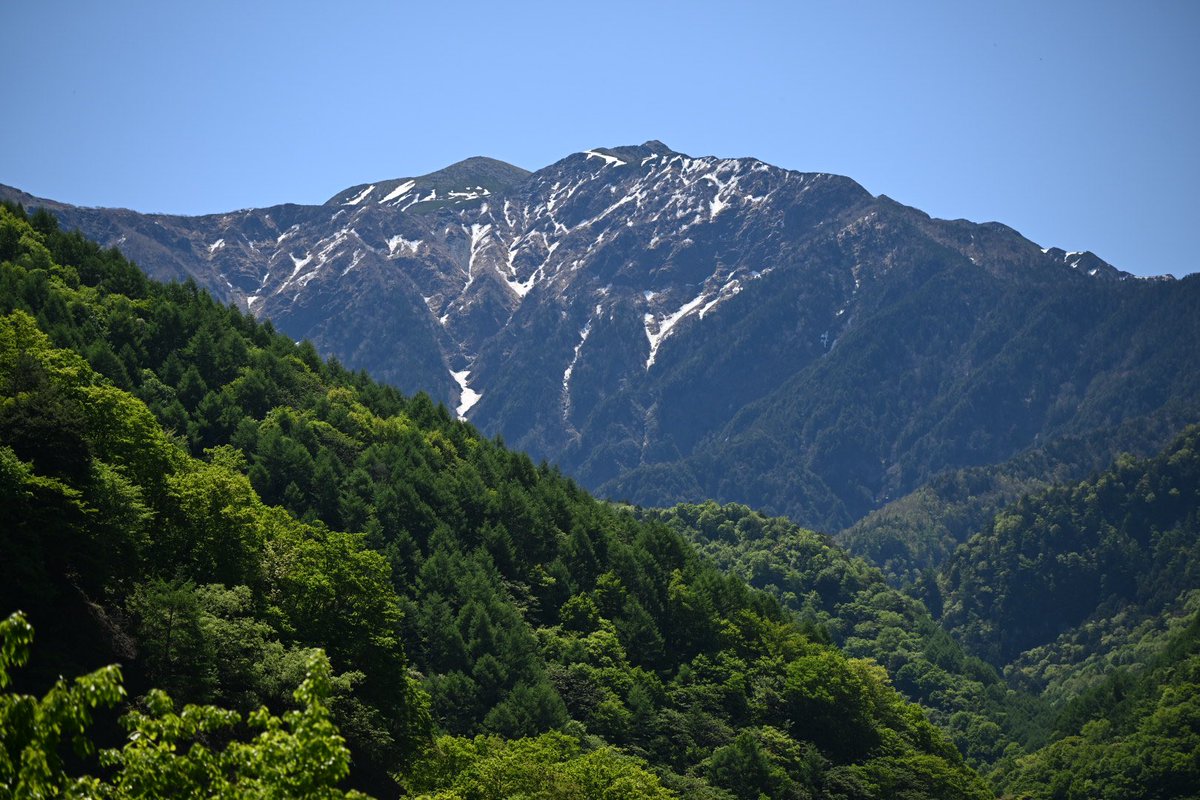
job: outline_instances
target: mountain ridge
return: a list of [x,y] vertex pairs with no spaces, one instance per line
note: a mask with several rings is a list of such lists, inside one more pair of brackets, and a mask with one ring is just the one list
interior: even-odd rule
[[[1167,402],[1188,402],[1189,343],[1200,343],[1188,313],[1200,307],[1192,281],[1138,279],[1089,254],[1040,247],[1003,224],[934,219],[840,176],[784,170],[754,159],[693,158],[655,142],[574,153],[531,174],[502,164],[503,187],[489,188],[482,173],[500,162],[459,161],[455,193],[402,178],[349,187],[322,206],[282,206],[194,218],[139,215],[47,204],[63,222],[104,244],[117,244],[156,278],[195,280],[225,302],[235,302],[342,361],[409,391],[423,390],[510,444],[556,462],[591,488],[648,505],[713,497],[790,515],[804,524],[835,531],[943,469],[998,463],[1048,436],[1150,412]],[[1040,343],[1066,329],[1093,351]],[[1119,402],[1114,420],[1095,409],[1121,390],[1139,399]],[[1134,346],[1158,361],[1153,377],[1131,357]],[[963,392],[986,411],[974,412],[953,398]],[[842,394],[837,407],[821,395]]]

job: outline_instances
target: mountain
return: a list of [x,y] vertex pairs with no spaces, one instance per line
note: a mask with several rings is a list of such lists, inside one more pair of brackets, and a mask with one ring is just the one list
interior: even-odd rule
[[[983,798],[990,795],[945,734],[893,688],[884,669],[825,643],[770,596],[719,570],[671,527],[591,497],[558,471],[502,446],[421,395],[411,398],[333,363],[190,285],[152,283],[120,254],[59,230],[53,215],[0,207],[0,609],[22,608],[39,637],[12,695],[8,667],[20,666],[29,647],[28,627],[15,616],[0,625],[0,789],[22,796],[85,779],[88,797],[205,796],[325,796],[345,776],[349,746],[352,785],[386,796],[591,798]],[[126,744],[97,760],[85,734],[92,708],[121,701],[115,668],[71,684],[56,679],[121,660],[130,693],[126,737],[114,729],[96,738]],[[162,689],[180,703],[210,703],[225,709],[175,708]]]
[[[448,400],[457,389],[445,366],[446,354],[455,346],[435,319],[431,320],[421,294],[427,282],[454,271],[457,255],[452,244],[435,246],[420,212],[440,208],[478,207],[480,199],[526,178],[526,170],[486,158],[471,158],[429,175],[350,188],[320,206],[285,205],[198,217],[140,214],[124,210],[75,208],[38,200],[18,192],[0,190],[0,195],[30,207],[42,206],[58,214],[65,223],[105,246],[118,247],[158,280],[193,280],[223,302],[232,302],[272,321],[295,339],[307,338],[351,367],[368,369],[379,378],[410,391],[423,390]],[[421,261],[413,258],[418,247],[422,251],[426,275],[408,274],[420,268]],[[394,228],[393,220],[403,218],[409,223]]]
[[838,530],[949,470],[1001,464],[1060,436],[1099,437],[1105,459],[1117,451],[1103,445],[1106,430],[1136,420],[1171,433],[1200,417],[1200,278],[1135,279],[1090,254],[1040,247],[1002,224],[936,220],[837,175],[788,171],[753,159],[693,158],[651,143],[576,153],[531,174],[487,159],[470,159],[436,174],[351,187],[321,206],[284,206],[191,218],[64,206],[6,191],[7,198],[51,209],[64,223],[106,246],[118,245],[156,278],[190,276],[220,299],[248,309],[296,339],[310,338],[321,352],[408,391],[425,390],[487,433],[556,464],[600,494],[650,506],[708,498],[740,502],[826,530]]

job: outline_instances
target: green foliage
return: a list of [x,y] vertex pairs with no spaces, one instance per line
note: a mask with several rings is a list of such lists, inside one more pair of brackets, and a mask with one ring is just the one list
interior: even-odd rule
[[1038,447],[1029,448],[1001,464],[952,470],[936,476],[918,489],[879,508],[836,535],[836,541],[850,551],[877,565],[893,585],[905,587],[925,601],[936,617],[941,615],[939,592],[932,578],[933,572],[949,559],[957,546],[988,525],[998,512],[1024,495],[1042,491],[1054,484],[1074,483],[1108,466],[1121,451],[1151,454],[1164,448],[1193,417],[1171,409],[1144,417],[1140,417],[1084,435],[1066,435],[1040,440]]
[[1018,797],[1194,797],[1197,780],[1194,705],[1199,596],[1200,430],[1192,426],[1152,459],[1121,456],[1111,467],[1087,481],[1056,486],[1024,497],[1001,512],[945,564],[940,580],[945,599],[944,620],[961,640],[1004,670],[1010,684],[1040,694],[1057,712],[1044,728],[1049,744],[1024,754],[1007,751],[994,765],[994,784]]
[[[169,696],[161,690],[151,690],[144,699],[145,711],[131,711],[121,720],[129,735],[123,747],[100,750],[97,764],[101,777],[68,767],[61,748],[69,741],[77,761],[86,764],[98,753],[88,730],[94,708],[114,706],[124,695],[119,668],[110,666],[68,682],[61,678],[43,698],[5,692],[0,697],[0,797],[78,797],[123,799],[153,797],[270,798],[335,798],[366,797],[356,792],[346,793],[335,788],[349,773],[349,752],[332,722],[325,702],[332,688],[329,663],[318,652],[307,661],[305,678],[293,694],[299,708],[275,718],[262,706],[245,720],[251,730],[261,731],[245,740],[238,738],[240,714],[217,707],[189,705],[177,713]],[[26,663],[32,638],[32,628],[20,613],[0,622],[0,689],[9,685],[9,668]]]
[[424,800],[502,800],[517,797],[544,800],[666,800],[677,796],[666,789],[642,761],[621,754],[617,749],[607,746],[585,748],[581,741],[565,734],[552,732],[540,736],[506,741],[496,736],[478,736],[472,739],[441,736],[423,759],[415,766],[406,782],[410,794]]
[[[60,678],[42,698],[4,691],[0,699],[0,797],[50,797],[69,791],[73,782],[66,774],[63,747],[68,742],[77,757],[93,755],[96,748],[86,733],[96,707],[112,707],[124,696],[119,669],[113,665],[70,681]],[[34,630],[21,614],[13,614],[0,623],[0,689],[6,689],[12,681],[11,669],[27,663]]]
[[1007,796],[1027,798],[1102,798],[1106,800],[1133,798],[1190,798],[1200,796],[1200,616],[1194,616],[1189,627],[1174,636],[1166,649],[1141,670],[1119,670],[1067,709],[1060,724],[1067,734],[1039,751],[1000,763],[996,782]]
[[763,796],[774,798],[805,798],[809,796],[805,787],[811,784],[813,777],[825,769],[824,759],[812,748],[798,745],[775,728],[766,727],[759,730],[743,732],[731,743],[715,750],[705,764],[707,776],[712,783],[745,800],[756,800]]
[[[975,764],[990,764],[1013,742],[1031,742],[1042,736],[1051,711],[1034,696],[1007,688],[994,669],[968,654],[939,627],[922,603],[889,586],[879,570],[837,548],[827,537],[801,528],[783,518],[769,518],[738,504],[719,505],[711,501],[700,505],[680,505],[668,510],[643,512],[646,517],[662,520],[690,539],[719,566],[777,597],[784,606],[796,614],[810,638],[826,638],[850,655],[870,659],[885,668],[899,690],[931,711],[932,719],[951,734],[958,748]],[[810,659],[791,665],[794,678],[819,676],[827,693],[841,691],[845,697],[828,694],[827,706],[805,704],[795,712],[829,727],[831,733],[851,731],[856,723],[854,701],[861,693],[853,675]]]
[[1046,644],[1105,608],[1131,607],[1140,615],[1156,615],[1187,591],[1200,587],[1200,526],[1200,427],[1188,429],[1160,455],[1146,461],[1126,456],[1094,479],[1028,496],[1008,508],[958,551],[942,572],[946,587],[944,620],[969,647],[999,667],[1031,647]]
[[350,754],[332,721],[325,702],[331,690],[331,672],[328,662],[318,655],[308,661],[306,677],[293,694],[299,708],[275,718],[262,706],[245,719],[249,729],[260,731],[247,741],[232,740],[221,750],[206,743],[223,737],[240,722],[238,713],[211,706],[188,705],[177,714],[167,693],[155,689],[145,698],[146,713],[133,711],[123,720],[130,736],[124,748],[108,750],[101,754],[102,765],[116,771],[113,790],[97,792],[102,796],[121,797],[319,797],[323,798],[362,797],[358,792],[345,793],[335,788],[349,773]]
[[[325,646],[341,671],[332,705],[355,747],[386,778],[387,766],[419,747],[429,737],[424,698],[410,672],[399,636],[402,614],[385,559],[366,549],[362,536],[332,532],[263,505],[245,473],[246,455],[225,445],[209,451],[206,462],[184,452],[142,401],[113,385],[73,351],[57,348],[28,311],[44,312],[52,304],[0,317],[0,491],[5,496],[0,542],[8,556],[0,568],[0,598],[8,607],[23,606],[44,631],[51,648],[32,673],[35,684],[59,672],[80,671],[103,659],[141,655],[128,666],[135,686],[158,685],[192,702],[218,702],[248,711],[262,703],[287,704],[282,687],[297,674],[306,647]],[[139,285],[142,292],[159,294],[156,303],[119,298],[85,285],[70,287],[52,275],[43,288],[70,310],[50,331],[66,341],[83,337],[110,309],[135,316],[136,323],[111,326],[109,335],[139,333],[130,352],[161,355],[164,379],[146,380],[161,395],[169,383],[168,369],[196,357],[213,380],[238,374],[232,362],[222,366],[222,353],[249,357],[259,336],[241,322],[218,337],[181,335],[180,318],[229,314],[187,288]],[[110,256],[80,249],[105,275]],[[133,361],[131,373],[146,378],[147,362]],[[0,266],[14,282],[20,275],[13,263]],[[4,210],[0,224],[19,225],[20,221]],[[20,292],[3,295],[9,306]],[[158,330],[159,317],[172,322]]]

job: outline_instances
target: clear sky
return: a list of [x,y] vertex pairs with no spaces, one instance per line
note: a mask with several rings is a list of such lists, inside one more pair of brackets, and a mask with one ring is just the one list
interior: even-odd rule
[[1199,270],[1200,202],[1200,1],[1145,2],[881,2],[519,2],[124,2],[0,0],[6,73],[0,92],[0,182],[64,202],[180,213],[207,213],[285,202],[318,203],[351,184],[429,172],[471,155],[488,155],[534,170],[580,149],[659,140],[690,155],[753,156],[786,168],[847,174],[868,188],[941,217],[1003,221],[1044,246],[1091,251],[1131,273],[1181,275]]

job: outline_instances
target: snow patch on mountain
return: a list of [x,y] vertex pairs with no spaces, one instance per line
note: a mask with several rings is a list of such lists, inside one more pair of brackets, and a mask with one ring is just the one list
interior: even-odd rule
[[672,314],[659,318],[650,313],[646,313],[644,317],[645,330],[650,346],[650,351],[645,366],[647,371],[654,364],[660,344],[665,340],[677,323],[703,303],[706,298],[706,294],[702,293],[685,304]]
[[388,238],[387,243],[390,256],[394,256],[399,252],[400,254],[407,253],[412,256],[416,256],[423,241],[422,239],[410,240],[398,235]]
[[472,188],[469,187],[461,191],[450,191],[448,194],[448,200],[461,202],[478,199],[489,196],[491,194],[489,190],[483,187],[476,186]]
[[374,184],[370,185],[359,194],[353,198],[343,203],[342,205],[351,206],[355,206],[362,202],[375,188]]
[[379,203],[386,203],[394,200],[398,201],[410,192],[416,185],[415,180],[408,180],[399,185],[379,201]]
[[577,228],[590,227],[598,223],[603,220],[615,211],[628,203],[636,201],[636,196],[632,194],[627,194],[615,203],[609,206],[598,215],[579,224]]
[[289,254],[294,266],[294,269],[291,277],[293,278],[306,266],[312,261],[313,257],[312,252],[307,252],[303,258],[298,259],[295,255]]
[[341,274],[343,277],[358,266],[361,262],[367,251],[362,249],[356,249],[353,254],[350,265],[343,270]]
[[542,271],[540,267],[524,282],[505,276],[506,283],[513,292],[520,298],[524,298],[541,276]]
[[488,244],[487,239],[492,229],[492,225],[475,223],[466,231],[470,237],[470,243],[469,258],[467,268],[467,281],[463,288],[464,293],[471,285],[475,277],[474,265],[479,254]]
[[606,165],[619,166],[623,166],[627,163],[618,157],[593,150],[588,150],[584,152],[588,159],[595,158],[602,159]]
[[743,288],[740,280],[734,279],[723,286],[712,299],[707,302],[698,312],[698,318],[703,319],[712,309],[725,300],[741,292]]
[[[579,340],[575,346],[572,359],[564,371],[562,384],[564,393],[569,392],[569,383],[583,346],[591,331],[592,321],[590,318],[579,332]],[[597,305],[595,313],[599,315],[601,306]]]
[[565,422],[569,419],[571,403],[570,392],[570,381],[584,345],[592,329],[593,319],[601,317],[602,303],[597,303],[594,309],[593,314],[586,322],[579,332],[579,339],[574,348],[572,359],[564,371],[562,381],[562,414]]
[[481,399],[482,393],[476,391],[469,387],[468,382],[471,370],[455,371],[451,370],[450,374],[460,389],[460,401],[456,409],[456,414],[460,420],[465,420],[467,412]]

